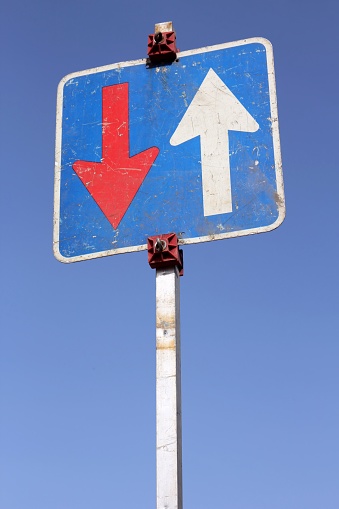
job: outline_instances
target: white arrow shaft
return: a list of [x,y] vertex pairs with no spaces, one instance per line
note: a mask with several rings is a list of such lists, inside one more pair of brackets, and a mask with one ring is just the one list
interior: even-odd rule
[[215,125],[212,133],[208,130],[200,135],[201,151],[202,181],[203,202],[204,216],[208,216],[232,212],[232,205],[231,182],[229,152],[229,137],[227,129],[217,128],[217,130]]

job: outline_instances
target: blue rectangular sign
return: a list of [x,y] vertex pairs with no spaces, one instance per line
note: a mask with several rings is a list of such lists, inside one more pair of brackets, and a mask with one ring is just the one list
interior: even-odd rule
[[121,63],[71,74],[62,79],[58,89],[55,185],[54,254],[63,263],[146,249],[148,236],[173,232],[177,234],[181,245],[269,231],[280,225],[284,218],[285,212],[272,47],[266,39],[256,38],[178,53],[178,60],[168,65],[148,67],[145,60]]

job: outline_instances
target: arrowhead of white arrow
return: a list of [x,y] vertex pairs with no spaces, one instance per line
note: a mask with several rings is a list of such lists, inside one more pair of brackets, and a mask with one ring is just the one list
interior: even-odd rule
[[208,131],[213,137],[213,130],[216,135],[218,129],[238,131],[253,132],[258,131],[259,125],[239,101],[231,91],[218,76],[213,69],[210,69],[207,74],[174,133],[170,140],[171,145],[175,146],[187,141]]

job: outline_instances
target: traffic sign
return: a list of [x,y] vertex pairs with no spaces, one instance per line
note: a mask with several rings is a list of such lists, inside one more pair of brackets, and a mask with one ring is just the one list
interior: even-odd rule
[[171,64],[153,67],[146,65],[146,59],[110,65],[71,74],[61,80],[58,91],[56,150],[54,236],[54,254],[59,261],[69,262],[147,249],[147,237],[175,231],[181,245],[269,231],[280,225],[284,218],[285,212],[272,47],[268,40],[256,38],[178,53],[178,60]]

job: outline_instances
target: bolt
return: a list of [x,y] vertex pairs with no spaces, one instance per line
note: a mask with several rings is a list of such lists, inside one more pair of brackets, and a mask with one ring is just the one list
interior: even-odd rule
[[158,44],[162,41],[163,37],[162,33],[161,32],[157,32],[154,37],[154,40],[156,44]]
[[167,246],[166,241],[162,240],[159,238],[158,237],[154,245],[154,251],[160,253],[158,252],[162,252],[166,247]]

